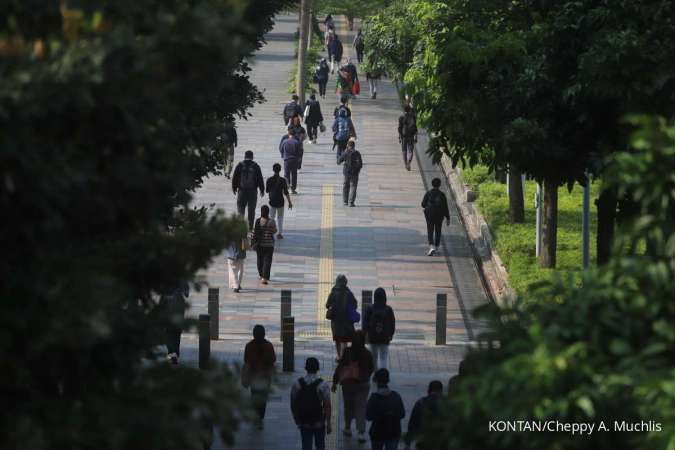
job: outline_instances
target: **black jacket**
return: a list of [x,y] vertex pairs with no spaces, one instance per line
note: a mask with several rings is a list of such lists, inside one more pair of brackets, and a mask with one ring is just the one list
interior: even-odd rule
[[366,410],[366,419],[373,422],[368,433],[373,441],[386,441],[400,438],[401,434],[401,426],[400,422],[405,416],[405,409],[401,397],[397,392],[386,389],[383,391],[379,389],[372,394],[368,400]]
[[[364,314],[363,327],[367,334],[368,342],[374,344],[388,344],[391,340],[395,332],[395,315],[393,309],[389,306],[385,304],[379,304],[377,303],[367,308]],[[376,310],[384,310],[385,316],[386,318],[384,323],[385,327],[385,334],[389,336],[388,340],[377,339],[369,334],[370,321],[373,315]]]
[[[446,220],[449,220],[449,210],[448,205],[447,198],[443,192],[435,188],[433,188],[427,192],[424,197],[421,204],[422,208],[425,210],[425,214],[430,216],[434,218],[446,218]],[[440,208],[433,208],[430,204],[430,196],[441,196],[441,204]]]
[[240,188],[241,173],[244,165],[252,164],[256,174],[256,183],[257,187],[263,195],[265,190],[264,179],[261,170],[258,164],[252,160],[244,160],[239,163],[236,167],[234,171],[232,178],[232,186],[233,192],[237,192]]
[[[358,175],[363,167],[363,163],[360,152],[354,149],[354,150],[349,149],[342,153],[342,155],[337,159],[338,164],[344,163],[343,168],[343,175],[348,176]],[[356,161],[358,167],[353,166]]]
[[309,125],[316,125],[324,120],[321,110],[320,103],[316,100],[308,100],[306,103],[306,107],[309,106],[309,112],[307,117],[305,123]]
[[[430,394],[418,400],[415,404],[412,411],[408,424],[407,434],[405,440],[407,444],[418,439],[424,424],[425,420],[429,420],[429,418],[436,415],[439,411],[442,398],[442,394]],[[417,449],[421,448],[418,443]]]

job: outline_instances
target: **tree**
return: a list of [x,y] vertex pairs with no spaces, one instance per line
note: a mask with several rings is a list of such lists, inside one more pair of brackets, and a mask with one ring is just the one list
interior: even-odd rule
[[349,30],[353,31],[354,20],[357,16],[363,18],[375,13],[386,6],[389,0],[315,0],[319,11],[326,14],[336,15],[341,14],[346,16]]
[[[622,225],[614,255],[607,265],[584,271],[581,286],[571,279],[556,279],[502,310],[483,311],[491,317],[491,331],[482,337],[481,345],[462,362],[460,376],[452,381],[448,401],[442,413],[425,429],[424,448],[438,449],[463,448],[520,449],[562,448],[569,449],[640,449],[667,448],[675,442],[675,432],[670,426],[675,420],[675,373],[672,362],[675,358],[675,336],[670,325],[675,319],[675,304],[671,301],[675,287],[675,198],[672,193],[675,188],[675,122],[657,118],[639,117],[631,120],[632,125],[640,125],[639,131],[632,136],[631,150],[614,154],[605,173],[605,182],[621,196],[628,196],[638,205],[639,217]],[[593,423],[596,427],[594,434],[575,436],[567,432],[489,432],[489,421],[520,420],[542,423]],[[651,241],[651,252],[645,255],[636,250],[645,238]],[[614,422],[628,427],[629,432],[618,432]],[[610,432],[597,430],[602,420]],[[654,182],[647,185],[643,181],[648,178]]]
[[205,177],[220,172],[224,155],[213,145],[225,119],[247,116],[246,109],[263,98],[248,79],[244,58],[262,44],[262,37],[271,25],[270,16],[286,2],[257,0],[239,4],[208,0],[181,2],[159,0],[41,1],[0,1],[0,66],[3,76],[0,100],[2,122],[0,162],[1,171],[0,206],[5,212],[0,229],[3,257],[0,266],[0,296],[3,300],[0,382],[5,410],[0,423],[0,448],[42,449],[103,448],[200,449],[211,433],[211,423],[218,424],[226,441],[232,441],[238,396],[231,373],[223,368],[203,372],[187,368],[172,369],[162,363],[156,349],[171,318],[158,307],[157,296],[188,280],[246,228],[239,219],[226,218],[223,213],[190,208],[191,195]]

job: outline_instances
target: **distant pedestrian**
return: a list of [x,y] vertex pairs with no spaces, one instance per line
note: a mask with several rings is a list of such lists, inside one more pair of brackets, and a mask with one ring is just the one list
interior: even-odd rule
[[306,103],[304,120],[307,127],[309,142],[316,144],[319,126],[324,120],[321,110],[320,104],[313,92]]
[[290,198],[286,179],[280,176],[281,165],[276,162],[273,166],[274,175],[266,180],[266,190],[269,199],[270,213],[270,217],[276,221],[278,229],[277,239],[283,239],[283,234],[284,212],[285,207],[284,196],[288,202],[288,210],[292,209],[293,205]]
[[447,198],[444,193],[440,190],[441,182],[439,178],[432,179],[432,189],[427,192],[424,197],[421,205],[424,209],[424,213],[426,221],[429,249],[426,255],[432,256],[437,253],[441,238],[443,217],[446,219],[446,223],[449,227],[450,219]]
[[297,139],[301,146],[303,146],[304,141],[307,137],[307,133],[306,129],[302,125],[302,119],[301,115],[297,114],[292,117],[289,125],[294,131],[295,138]]
[[353,124],[347,113],[346,108],[342,109],[339,109],[337,118],[335,119],[332,127],[334,143],[335,143],[337,147],[336,159],[338,162],[346,148],[350,137],[356,138],[355,134]]
[[346,96],[341,96],[340,100],[340,104],[336,107],[335,108],[333,114],[335,119],[338,117],[341,110],[344,110],[347,116],[351,118],[352,113],[349,104],[349,97],[345,95]]
[[355,143],[354,139],[349,139],[346,150],[338,158],[338,164],[344,163],[343,168],[343,174],[344,178],[343,187],[343,199],[345,207],[349,203],[350,207],[354,207],[358,184],[359,174],[363,166],[363,162],[360,152],[355,147]]
[[277,231],[276,222],[269,217],[269,208],[266,204],[261,207],[261,217],[256,220],[254,227],[252,247],[256,250],[257,256],[257,265],[258,271],[262,284],[269,284],[274,248],[274,236]]
[[406,105],[404,108],[404,112],[399,118],[398,128],[399,142],[401,143],[404,163],[407,170],[411,171],[411,163],[415,145],[417,141],[417,133],[418,133],[415,115],[410,105]]
[[355,297],[347,286],[348,281],[346,275],[340,274],[336,278],[335,284],[331,291],[326,304],[327,311],[326,318],[331,321],[331,329],[334,342],[335,342],[337,355],[336,362],[342,355],[343,350],[347,347],[347,343],[351,342],[355,331],[354,323],[358,321],[357,302]]
[[366,413],[367,420],[372,422],[369,432],[371,440],[372,450],[397,450],[401,435],[401,421],[405,416],[405,409],[400,395],[395,391],[389,389],[388,384],[390,380],[389,373],[387,369],[382,368],[377,370],[374,375],[374,380],[377,385],[377,391],[371,394],[367,404]]
[[425,421],[437,416],[440,411],[440,407],[442,399],[443,389],[442,382],[435,380],[430,382],[428,387],[427,396],[421,398],[415,403],[409,419],[407,432],[404,439],[405,445],[405,450],[410,450],[412,442],[416,442],[416,450],[423,450],[426,448],[420,440],[425,423]]
[[331,46],[332,42],[335,38],[335,31],[334,26],[331,22],[331,24],[326,24],[324,35],[324,43],[328,57],[328,60],[331,61]]
[[358,63],[363,63],[363,56],[365,44],[363,35],[362,30],[358,30],[358,31],[353,41],[353,47],[355,50],[357,55],[357,59]]
[[325,450],[325,435],[331,433],[331,404],[329,388],[328,384],[317,375],[319,368],[319,362],[314,356],[306,359],[305,368],[307,374],[295,382],[290,390],[291,410],[296,424],[300,429],[302,444],[302,450],[312,450],[314,446],[318,450]]
[[354,91],[354,84],[356,80],[353,76],[353,71],[347,64],[339,68],[338,73],[336,79],[336,94],[340,99],[342,96],[346,96],[351,99],[356,93]]
[[231,242],[227,249],[227,254],[229,278],[229,286],[235,293],[239,293],[241,288],[241,283],[243,278],[246,254],[246,239],[240,239]]
[[315,78],[318,88],[319,94],[321,98],[325,98],[326,91],[326,87],[328,82],[330,69],[327,62],[325,58],[322,58],[316,70],[315,74]]
[[365,432],[366,428],[366,405],[370,388],[370,378],[373,372],[373,356],[365,346],[365,334],[360,330],[355,332],[351,346],[345,349],[335,370],[333,377],[332,391],[335,392],[338,384],[342,385],[342,391],[344,407],[344,434],[352,437],[351,425],[352,419],[355,419],[359,443],[366,442]]
[[222,144],[224,148],[224,159],[225,159],[223,172],[226,178],[230,179],[233,168],[234,154],[235,148],[238,144],[237,132],[233,120],[227,120],[224,125],[224,132],[217,138]]
[[343,55],[343,45],[336,33],[328,45],[330,62],[331,73],[335,73],[335,67],[339,65]]
[[232,179],[232,188],[233,192],[237,197],[237,206],[239,215],[243,217],[248,207],[248,221],[249,229],[252,229],[255,216],[257,199],[256,190],[259,190],[261,198],[263,197],[265,187],[261,169],[258,164],[253,161],[253,152],[249,150],[245,152],[245,159],[236,166]]
[[189,295],[189,287],[187,283],[182,283],[168,290],[160,296],[159,309],[163,311],[166,315],[167,320],[165,329],[167,353],[167,359],[173,364],[177,364],[180,356],[180,344],[182,331],[186,308],[186,299]]
[[287,136],[283,138],[279,148],[281,156],[284,161],[284,176],[289,185],[293,194],[297,194],[297,183],[298,169],[301,168],[303,155],[304,154],[302,146],[295,136],[295,130],[292,126],[288,126]]
[[373,355],[376,369],[387,368],[389,345],[393,338],[395,331],[395,317],[393,309],[387,305],[387,299],[385,290],[379,286],[374,293],[374,304],[365,311],[363,327],[367,334],[367,338]]
[[378,82],[381,78],[382,74],[379,70],[370,70],[366,72],[366,78],[368,82],[369,86],[369,93],[371,99],[376,99],[377,95],[377,88]]
[[288,125],[292,117],[296,115],[302,115],[302,109],[299,103],[299,98],[297,94],[293,94],[291,101],[284,106],[282,114],[283,116],[284,124]]
[[251,392],[251,400],[254,408],[258,415],[258,428],[262,429],[266,410],[266,406],[271,388],[272,381],[275,371],[276,356],[273,346],[269,341],[265,339],[265,328],[261,325],[255,325],[253,329],[253,339],[246,344],[244,354],[244,366],[242,370],[242,383],[245,387],[249,387]]
[[334,28],[334,21],[331,14],[329,14],[325,17],[324,22],[324,24],[327,29],[330,28]]

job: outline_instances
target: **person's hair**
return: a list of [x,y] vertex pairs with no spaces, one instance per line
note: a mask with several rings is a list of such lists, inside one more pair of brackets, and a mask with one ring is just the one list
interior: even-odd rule
[[293,136],[296,134],[293,126],[289,125],[287,129],[287,133]]
[[433,179],[432,180],[432,187],[437,188],[441,186],[441,182],[440,178],[435,178]]
[[409,112],[412,110],[411,106],[408,104],[407,103],[404,107],[404,112],[408,113]]
[[263,205],[261,208],[261,217],[266,218],[270,217],[269,216],[269,208],[267,205]]
[[281,170],[281,165],[278,163],[274,163],[272,168],[274,173],[276,174],[280,172]]
[[292,100],[296,100],[296,102],[299,98],[300,97],[296,94],[293,94],[292,96]]
[[244,155],[245,159],[253,159],[254,153],[253,155],[253,151],[249,150],[247,150]]
[[298,124],[299,126],[300,122],[300,115],[296,114],[291,118],[291,123],[294,123],[297,118]]
[[348,282],[347,277],[343,274],[338,274],[336,278],[335,284],[338,286],[347,286]]
[[318,372],[320,367],[318,359],[314,357],[310,357],[306,359],[305,366],[305,370],[309,373],[313,374]]
[[355,146],[355,141],[352,139],[351,138],[348,142],[347,146],[350,148],[354,148]]
[[316,98],[315,92],[314,94],[313,92],[310,96],[310,99],[315,100]]
[[429,383],[428,388],[428,394],[435,393],[442,393],[443,389],[443,385],[441,381],[437,380],[434,380]]
[[389,384],[390,378],[389,372],[386,368],[382,368],[380,369],[379,369],[374,373],[373,378],[374,382],[379,386],[385,386]]
[[346,104],[348,102],[349,98],[347,95],[342,95],[340,99],[340,101],[342,104]]
[[363,350],[365,350],[365,344],[366,338],[365,334],[363,330],[356,330],[353,335],[351,347],[350,347],[355,356],[360,355]]
[[265,336],[266,331],[263,325],[258,324],[253,327],[253,336],[256,341],[263,340]]

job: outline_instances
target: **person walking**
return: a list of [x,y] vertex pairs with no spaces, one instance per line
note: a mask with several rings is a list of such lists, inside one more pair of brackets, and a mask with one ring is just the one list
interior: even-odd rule
[[283,234],[284,212],[285,207],[284,196],[288,202],[288,210],[292,209],[293,205],[289,195],[288,186],[286,179],[280,176],[281,166],[278,162],[273,165],[274,175],[266,180],[266,190],[269,199],[270,213],[270,217],[276,221],[278,229],[277,239],[283,239]]
[[366,73],[366,78],[368,82],[369,86],[369,93],[371,99],[376,99],[377,95],[377,88],[378,82],[381,78],[382,74],[379,70],[367,70]]
[[326,318],[331,321],[331,328],[333,339],[335,343],[337,355],[336,362],[342,356],[343,350],[347,347],[347,343],[351,342],[355,331],[354,323],[358,321],[357,302],[355,297],[347,286],[348,281],[346,275],[340,274],[336,277],[335,284],[331,291],[327,300],[326,307],[327,311]]
[[302,120],[301,116],[297,114],[292,117],[289,125],[294,131],[295,137],[303,148],[304,149],[303,143],[307,136],[307,132],[305,128],[301,125]]
[[298,379],[291,388],[290,401],[293,418],[301,433],[302,450],[325,450],[325,435],[331,433],[331,402],[328,384],[317,375],[319,368],[319,361],[313,357],[308,357],[305,364],[306,375]]
[[366,416],[367,420],[372,422],[369,432],[371,440],[372,450],[397,450],[401,435],[401,421],[405,416],[405,409],[401,397],[396,391],[390,390],[388,386],[390,379],[389,370],[382,368],[376,371],[373,378],[377,386],[377,390],[371,394],[368,400],[366,410]]
[[357,59],[358,63],[363,63],[363,56],[365,44],[363,35],[361,30],[359,29],[353,41],[353,47],[355,50],[357,55]]
[[248,221],[249,229],[252,229],[255,216],[256,205],[257,201],[256,190],[260,190],[260,197],[264,197],[264,191],[265,187],[261,169],[257,163],[253,161],[253,152],[249,150],[245,152],[245,159],[238,164],[234,171],[232,178],[232,188],[233,192],[237,197],[237,207],[239,215],[243,217],[248,207]]
[[334,28],[334,21],[331,14],[329,14],[325,17],[324,22],[324,26],[327,28],[325,29]]
[[345,207],[349,203],[350,207],[354,207],[358,184],[359,174],[363,166],[363,162],[360,152],[355,147],[355,141],[352,137],[348,142],[346,149],[338,158],[338,164],[344,163],[343,168],[343,174],[344,178],[343,187],[343,199]]
[[450,219],[447,198],[444,193],[440,190],[441,182],[439,178],[432,179],[432,189],[425,193],[421,205],[424,210],[424,215],[426,220],[429,249],[426,255],[431,256],[437,254],[441,238],[443,217],[446,219],[446,225],[450,225]]
[[288,125],[291,119],[296,115],[302,115],[302,109],[299,103],[299,98],[297,94],[293,94],[290,102],[285,105],[282,112],[284,123],[286,125]]
[[235,293],[239,293],[241,288],[241,283],[243,278],[246,254],[246,239],[239,239],[241,240],[232,241],[227,249],[227,254],[229,278],[229,286]]
[[412,442],[416,442],[416,450],[423,450],[426,448],[420,440],[424,423],[429,418],[434,417],[439,413],[443,390],[443,385],[441,381],[436,380],[429,382],[427,396],[420,398],[415,404],[411,413],[406,434],[404,439],[405,445],[405,450],[410,450]]
[[354,90],[354,86],[355,80],[353,77],[353,72],[350,67],[346,64],[338,69],[338,73],[336,79],[336,93],[340,99],[343,95],[350,99],[355,94]]
[[364,316],[363,329],[366,330],[368,340],[374,359],[375,368],[387,368],[389,345],[393,338],[395,331],[395,317],[393,309],[387,305],[387,299],[385,290],[379,286],[374,292],[374,304],[365,311]]
[[373,356],[365,346],[365,334],[360,330],[355,332],[351,346],[345,349],[333,376],[332,392],[336,391],[339,383],[342,387],[342,391],[344,407],[344,428],[343,433],[348,437],[352,436],[351,425],[352,419],[355,419],[359,443],[366,443],[366,420],[365,416],[366,410],[366,405],[370,388],[370,378],[373,372]]
[[178,364],[180,353],[180,345],[182,330],[182,325],[184,320],[186,308],[186,299],[189,295],[189,285],[186,283],[182,283],[168,290],[160,296],[159,309],[165,313],[167,319],[165,329],[165,333],[167,352],[167,359],[173,364]]
[[260,279],[265,286],[269,282],[274,249],[274,236],[277,230],[275,221],[269,217],[269,208],[266,204],[261,207],[261,217],[256,220],[254,227],[252,247],[256,250],[257,256],[257,266]]
[[316,95],[312,93],[309,99],[306,103],[305,109],[304,120],[307,127],[309,142],[315,144],[317,143],[318,127],[323,121],[323,117],[319,101],[316,99]]
[[356,138],[355,132],[353,132],[354,128],[351,119],[347,114],[346,108],[342,109],[339,109],[337,118],[334,121],[332,128],[333,132],[334,132],[333,137],[334,142],[337,146],[336,161],[339,163],[340,158],[345,150],[350,137]]
[[335,67],[339,65],[342,59],[343,51],[343,45],[341,41],[337,35],[333,33],[333,39],[328,43],[329,52],[331,73],[335,73]]
[[316,70],[315,75],[316,80],[318,87],[319,94],[321,98],[325,98],[326,91],[326,87],[329,79],[329,73],[330,69],[327,62],[325,58],[322,58]]
[[233,120],[226,120],[223,133],[217,138],[224,147],[224,159],[225,159],[223,172],[226,178],[230,179],[233,168],[234,156],[234,150],[238,143],[237,133]]
[[338,118],[340,110],[344,110],[347,116],[351,118],[352,113],[349,104],[349,97],[345,95],[340,97],[340,105],[336,106],[333,112],[334,118]]
[[258,428],[262,429],[266,410],[266,406],[268,399],[275,370],[276,355],[273,346],[269,341],[265,339],[265,328],[259,324],[254,326],[253,331],[253,339],[246,344],[244,354],[244,365],[242,371],[242,385],[250,388],[252,405],[258,416]]
[[281,156],[284,162],[284,176],[288,184],[290,184],[292,194],[297,194],[297,173],[302,164],[303,150],[302,146],[296,138],[295,129],[291,126],[288,127],[287,136],[282,141],[279,148]]
[[410,105],[406,105],[404,108],[404,113],[399,117],[398,128],[399,142],[401,143],[404,163],[407,170],[411,171],[411,163],[413,155],[414,147],[417,141],[417,128],[415,115]]

